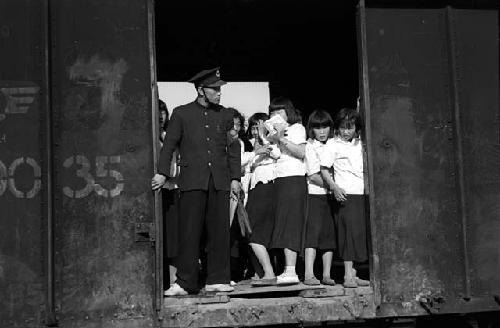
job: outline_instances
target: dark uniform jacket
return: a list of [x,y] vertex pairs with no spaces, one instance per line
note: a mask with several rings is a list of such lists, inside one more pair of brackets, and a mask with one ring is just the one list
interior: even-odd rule
[[181,191],[198,190],[207,190],[210,174],[212,174],[216,190],[230,190],[230,184],[233,179],[240,180],[241,174],[241,155],[240,144],[238,140],[234,142],[228,137],[228,133],[233,127],[233,113],[223,106],[211,104],[208,109],[195,102],[180,106],[174,109],[168,125],[166,137],[160,154],[159,173],[169,177],[172,155],[175,149],[179,149],[180,159],[179,163],[180,173],[177,182]]

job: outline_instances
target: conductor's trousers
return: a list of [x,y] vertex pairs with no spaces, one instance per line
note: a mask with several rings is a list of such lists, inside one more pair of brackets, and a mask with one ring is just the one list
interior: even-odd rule
[[181,192],[179,203],[179,232],[177,264],[177,283],[188,292],[195,292],[199,291],[198,280],[199,274],[200,242],[204,228],[206,228],[207,244],[207,284],[230,284],[230,245],[229,206],[229,191],[216,190],[212,176],[210,176],[207,190],[193,190]]

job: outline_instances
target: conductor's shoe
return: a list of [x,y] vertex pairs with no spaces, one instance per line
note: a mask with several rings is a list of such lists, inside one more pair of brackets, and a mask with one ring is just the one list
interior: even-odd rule
[[188,294],[188,292],[181,287],[181,286],[176,283],[175,283],[171,285],[169,289],[164,292],[164,296],[168,297],[179,296],[183,296]]
[[208,283],[205,287],[205,291],[208,292],[230,292],[234,291],[234,287],[230,286],[230,284],[212,284],[208,285]]

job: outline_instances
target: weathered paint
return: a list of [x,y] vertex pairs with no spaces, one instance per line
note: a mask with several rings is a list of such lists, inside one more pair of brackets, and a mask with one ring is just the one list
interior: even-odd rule
[[[466,154],[465,181],[475,180],[481,187],[483,194],[470,197],[476,201],[475,210],[482,213],[474,220],[469,220],[471,214],[462,215],[460,170],[463,165],[456,165],[461,158],[460,139],[456,140],[455,127],[461,122],[456,119],[455,87],[463,82],[456,77],[455,69],[467,67],[468,63],[458,56],[451,45],[447,13],[455,10],[408,10],[366,9],[364,53],[365,76],[364,95],[368,102],[365,114],[367,118],[367,140],[369,151],[371,218],[374,266],[373,275],[381,304],[380,316],[419,315],[445,308],[453,313],[453,305],[469,293],[469,262],[474,263],[476,278],[480,261],[466,257],[467,250],[475,252],[477,247],[482,247],[481,253],[496,257],[500,249],[497,241],[481,241],[474,239],[475,244],[468,240],[466,230],[477,231],[497,218],[498,206],[493,205],[500,195],[495,177],[498,173],[498,83],[497,70],[490,73],[490,66],[498,68],[498,51],[482,55],[496,44],[494,30],[477,42],[477,48],[468,49],[469,62],[474,62],[478,69],[469,71],[469,79],[463,87],[477,83],[491,86],[485,94],[477,87],[475,97],[487,99],[476,104],[482,109],[479,121],[476,113],[470,106],[460,106],[460,114],[468,119],[462,122],[464,129],[475,132],[486,124],[489,138],[487,164],[489,171],[472,169],[470,162],[478,163],[471,152],[484,142],[471,137],[469,131],[464,137]],[[459,36],[472,40],[495,22],[485,23],[455,22]],[[498,261],[485,265],[492,275],[500,273]],[[483,290],[491,293],[498,285],[495,281],[483,279],[482,283],[490,283]],[[480,12],[471,13],[461,12],[468,19],[483,17]],[[475,176],[492,172],[492,179],[480,180]],[[467,199],[466,211],[472,210]],[[486,12],[485,19],[495,14]],[[470,127],[470,120],[479,122]],[[467,195],[473,190],[468,184]]]
[[43,123],[44,99],[47,94],[43,87],[44,68],[43,64],[42,5],[40,1],[9,0],[0,2],[0,201],[0,327],[37,327],[43,324],[45,297],[44,240],[43,233],[44,229],[42,179],[43,156],[42,149],[45,139],[43,135]]
[[153,169],[152,147],[151,96],[152,81],[149,62],[147,1],[75,1],[56,1],[51,8],[53,38],[52,69],[54,114],[57,174],[55,185],[56,201],[55,205],[56,225],[56,312],[60,325],[70,327],[118,326],[143,327],[153,326],[154,250],[149,243],[136,243],[136,224],[153,222],[153,196],[149,184]]

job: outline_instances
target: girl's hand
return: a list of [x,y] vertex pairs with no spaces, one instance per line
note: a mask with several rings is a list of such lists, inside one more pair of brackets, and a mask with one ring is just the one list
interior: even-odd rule
[[335,198],[337,201],[342,202],[347,200],[347,195],[344,189],[341,188],[337,186],[333,186],[332,190]]
[[272,133],[274,134],[269,134],[267,137],[267,138],[270,142],[274,144],[278,144],[280,140],[280,135],[277,133]]
[[284,123],[276,123],[278,124],[274,124],[274,128],[276,129],[277,133],[280,137],[283,137],[284,135],[285,129],[287,128],[288,124]]
[[271,150],[271,147],[263,146],[261,147],[259,147],[254,150],[256,156],[257,155],[269,155]]

